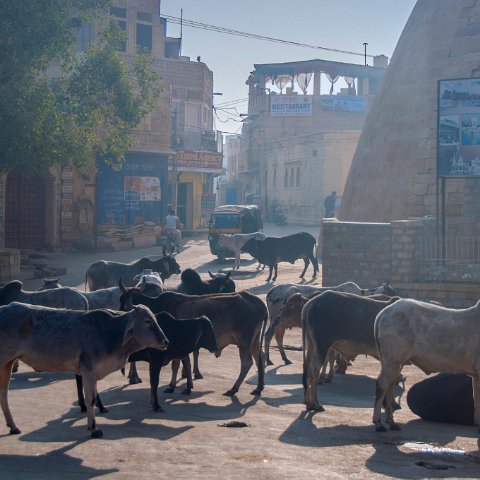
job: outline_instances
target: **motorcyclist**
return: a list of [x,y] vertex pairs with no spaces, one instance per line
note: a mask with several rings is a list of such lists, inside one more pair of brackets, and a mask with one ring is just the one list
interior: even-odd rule
[[167,234],[168,235],[172,235],[174,239],[177,246],[177,250],[181,246],[182,242],[182,238],[180,229],[182,229],[183,225],[178,217],[174,209],[170,209],[169,214],[164,218],[163,227]]

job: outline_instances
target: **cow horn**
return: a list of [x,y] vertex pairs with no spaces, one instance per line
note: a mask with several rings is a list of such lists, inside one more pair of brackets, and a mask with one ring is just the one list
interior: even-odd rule
[[123,293],[127,293],[127,289],[123,283],[123,277],[120,277],[118,284],[118,285],[120,289]]
[[232,270],[228,271],[226,275],[225,280],[228,280],[229,279],[232,272]]
[[212,279],[215,278],[215,275],[212,274],[211,271],[208,271],[208,273]]

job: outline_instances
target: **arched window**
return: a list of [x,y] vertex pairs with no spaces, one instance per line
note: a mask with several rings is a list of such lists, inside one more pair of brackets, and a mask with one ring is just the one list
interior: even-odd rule
[[287,188],[288,188],[288,169],[285,169],[284,180],[284,187]]
[[291,168],[290,173],[290,188],[293,188],[294,186],[294,170],[295,169]]
[[296,174],[296,187],[299,188],[300,188],[300,167],[297,167]]

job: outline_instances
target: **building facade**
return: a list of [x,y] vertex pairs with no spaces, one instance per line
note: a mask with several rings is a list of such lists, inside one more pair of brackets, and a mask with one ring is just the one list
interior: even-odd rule
[[388,58],[382,56],[374,58],[374,67],[320,60],[304,61],[276,64],[258,64],[247,80],[249,88],[249,100],[248,115],[244,120],[242,153],[239,161],[239,176],[243,182],[246,202],[259,204],[265,216],[273,205],[279,206],[286,215],[290,223],[317,223],[324,216],[323,199],[334,190],[341,197],[349,168],[367,112],[388,64]]

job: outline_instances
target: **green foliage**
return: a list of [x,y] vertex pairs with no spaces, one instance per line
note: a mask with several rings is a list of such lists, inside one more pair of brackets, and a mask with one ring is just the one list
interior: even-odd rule
[[[153,66],[153,59],[150,54],[139,54],[132,58],[124,57],[117,51],[124,34],[114,23],[103,25],[103,32],[95,43],[80,57],[73,54],[80,19],[87,20],[104,11],[110,2],[106,0],[0,0],[0,80],[0,170],[6,171],[16,166],[32,172],[43,172],[56,163],[71,162],[79,166],[93,166],[98,155],[109,155],[122,162],[126,150],[131,146],[130,130],[140,124],[145,115],[152,111],[161,89],[159,75]],[[45,74],[47,67],[53,63],[63,66],[64,75],[52,90]],[[76,18],[72,20],[72,12],[76,12]]]

